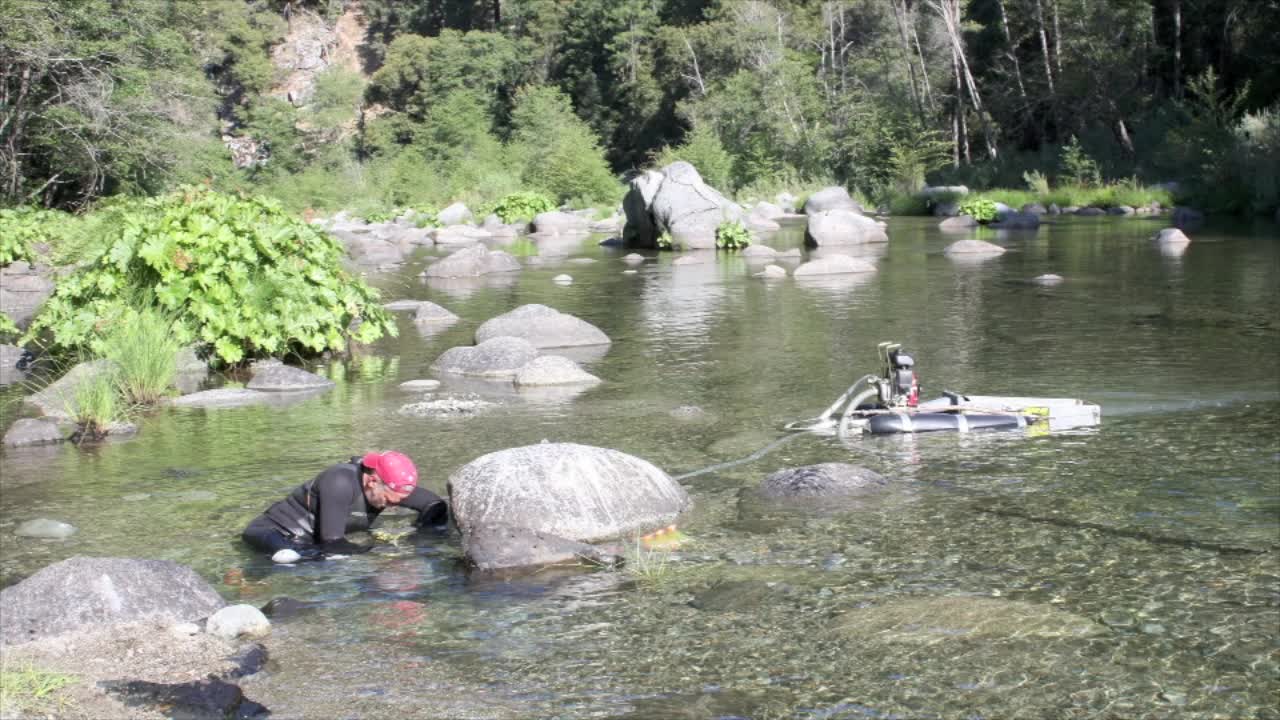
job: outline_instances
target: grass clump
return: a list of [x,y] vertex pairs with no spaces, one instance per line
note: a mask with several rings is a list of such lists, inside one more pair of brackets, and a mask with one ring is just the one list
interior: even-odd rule
[[118,367],[118,387],[123,400],[128,404],[150,405],[158,403],[168,392],[176,374],[175,358],[182,346],[175,332],[175,322],[154,309],[145,307],[141,310],[129,312],[110,329],[103,341],[103,356]]
[[108,434],[112,425],[124,419],[126,414],[119,379],[119,369],[112,365],[108,365],[79,383],[75,391],[71,402],[66,409],[77,425],[74,437],[77,441],[100,440]]
[[20,669],[12,669],[0,670],[0,711],[7,717],[55,716],[67,709],[68,700],[57,693],[76,680],[73,676],[35,669],[28,665]]
[[647,589],[656,589],[670,581],[674,574],[674,564],[671,560],[670,553],[662,550],[646,548],[638,537],[633,546],[626,550],[622,572],[639,587]]

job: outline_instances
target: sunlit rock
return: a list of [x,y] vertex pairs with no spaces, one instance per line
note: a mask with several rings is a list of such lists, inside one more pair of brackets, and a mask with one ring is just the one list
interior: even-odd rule
[[822,275],[843,274],[873,273],[877,270],[874,264],[865,260],[846,255],[831,255],[804,263],[795,269],[794,276],[799,277]]
[[441,385],[440,381],[432,379],[420,379],[404,382],[399,385],[400,389],[407,392],[429,392],[438,389]]
[[1064,282],[1064,278],[1062,276],[1055,274],[1044,274],[1033,278],[1032,282],[1038,285],[1047,287],[1059,285]]
[[278,365],[263,368],[254,372],[253,377],[247,385],[247,389],[268,392],[286,392],[312,390],[334,387],[333,381],[302,369],[285,365]]
[[458,316],[444,307],[429,301],[420,302],[415,310],[414,323],[418,325],[444,325],[451,324],[459,320]]
[[515,372],[514,381],[517,386],[532,386],[594,384],[601,382],[599,378],[586,372],[576,363],[568,358],[557,355],[542,355],[534,359]]
[[271,623],[258,608],[243,603],[220,608],[207,619],[206,629],[208,633],[226,640],[233,640],[243,637],[255,638],[264,636],[270,633]]
[[863,208],[851,198],[846,188],[839,186],[831,186],[819,190],[809,195],[804,204],[803,211],[806,216],[836,210],[843,210],[852,212],[860,215],[864,213]]
[[584,218],[568,213],[560,211],[551,211],[537,214],[533,219],[531,225],[534,233],[542,235],[559,235],[568,234],[579,235],[588,233],[590,222]]
[[226,605],[220,595],[192,569],[169,561],[94,557],[73,557],[44,568],[17,584],[0,590],[0,643],[14,644],[41,639],[86,627],[146,620],[160,620],[167,624],[195,621],[208,616]]
[[883,226],[873,219],[851,210],[843,209],[836,209],[809,214],[805,235],[805,243],[811,246],[889,242]]
[[510,336],[497,336],[481,341],[476,346],[462,346],[451,348],[440,355],[431,367],[439,372],[498,379],[514,378],[515,372],[539,354],[537,348],[525,338]]
[[443,226],[452,226],[472,222],[474,217],[470,209],[464,204],[460,202],[456,202],[439,211],[436,217],[437,221]]
[[604,549],[585,543],[564,538],[554,534],[504,523],[480,525],[463,534],[463,553],[478,570],[493,571],[551,565],[588,563],[599,566],[612,566],[621,562],[622,558]]
[[997,255],[1005,253],[1006,249],[995,244],[984,241],[972,239],[968,239],[955,242],[948,246],[944,251],[945,254],[953,256],[964,255]]
[[110,360],[100,359],[78,364],[56,381],[35,394],[24,398],[25,402],[34,406],[45,416],[57,419],[70,419],[76,415],[76,396],[82,386],[93,381],[102,374],[114,372],[118,366]]
[[59,426],[54,420],[46,418],[24,418],[16,421],[6,432],[3,439],[3,445],[11,447],[17,447],[61,442],[65,439],[62,431]]
[[522,338],[537,348],[552,348],[611,344],[610,338],[596,326],[584,320],[542,304],[527,304],[486,321],[476,330],[475,339],[478,344],[497,337],[511,337]]
[[760,272],[755,274],[756,277],[768,280],[775,280],[787,278],[787,270],[781,266],[774,264],[769,264]]
[[489,453],[463,466],[450,477],[448,483],[454,516],[464,536],[479,528],[501,524],[538,531],[581,542],[627,537],[670,525],[691,502],[685,490],[667,474],[647,461],[610,449],[567,443],[543,443]]
[[483,245],[477,244],[457,251],[429,266],[425,271],[427,278],[464,278],[496,273],[518,272],[522,267],[514,257],[504,251],[491,251]]

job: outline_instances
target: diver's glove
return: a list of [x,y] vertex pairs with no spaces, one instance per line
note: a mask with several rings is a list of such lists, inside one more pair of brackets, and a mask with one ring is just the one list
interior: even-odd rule
[[346,556],[364,553],[371,550],[372,546],[357,544],[344,539],[327,542],[319,547],[325,557],[337,557]]

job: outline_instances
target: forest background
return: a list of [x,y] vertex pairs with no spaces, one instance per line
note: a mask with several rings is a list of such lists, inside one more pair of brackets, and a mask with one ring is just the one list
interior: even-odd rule
[[[533,190],[573,207],[616,206],[628,172],[679,158],[692,161],[710,184],[742,200],[840,183],[883,207],[929,183],[1032,189],[1064,184],[1175,182],[1179,197],[1211,212],[1275,213],[1280,195],[1280,0],[470,0],[0,0],[0,205],[83,209],[113,195],[151,195],[192,182],[274,196],[294,211],[438,206],[457,200],[480,206],[518,190]],[[346,59],[332,56],[303,93],[286,88],[272,54],[304,18],[320,18],[334,34],[352,17],[360,52]]]

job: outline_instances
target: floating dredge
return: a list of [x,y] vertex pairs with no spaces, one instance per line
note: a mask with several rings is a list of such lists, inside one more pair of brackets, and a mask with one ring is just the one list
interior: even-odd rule
[[787,424],[786,430],[832,432],[839,435],[852,433],[889,434],[947,431],[1006,430],[1028,428],[1046,431],[1100,425],[1100,406],[1077,399],[970,395],[943,390],[943,397],[922,402],[913,359],[895,342],[881,342],[877,347],[883,367],[881,375],[868,374],[857,380],[819,417]]

